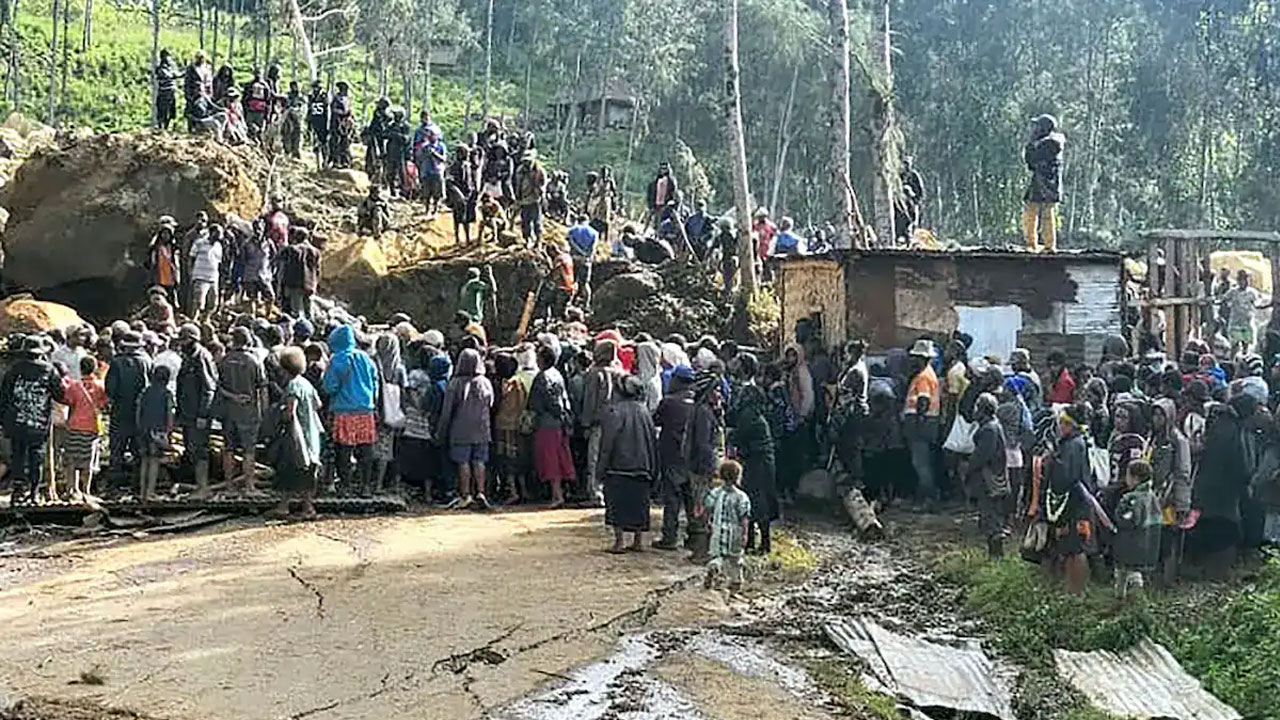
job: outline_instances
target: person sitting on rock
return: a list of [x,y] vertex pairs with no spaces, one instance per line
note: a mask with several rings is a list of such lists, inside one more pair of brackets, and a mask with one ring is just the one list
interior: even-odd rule
[[229,145],[239,145],[247,143],[249,138],[249,129],[245,119],[244,111],[240,101],[240,93],[237,88],[232,87],[227,90],[225,114],[225,122],[222,135],[222,141]]
[[373,184],[370,188],[369,194],[361,204],[358,211],[358,233],[362,234],[367,231],[379,240],[382,234],[390,224],[390,214],[387,200],[383,195],[379,186]]

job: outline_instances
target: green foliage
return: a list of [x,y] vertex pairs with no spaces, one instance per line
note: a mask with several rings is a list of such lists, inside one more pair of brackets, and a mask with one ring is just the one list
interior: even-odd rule
[[891,697],[868,689],[855,669],[838,659],[813,660],[808,666],[809,673],[817,686],[832,696],[843,708],[854,716],[866,720],[898,720],[901,716],[897,709],[897,702]]
[[1085,597],[1073,597],[1050,585],[1038,568],[1014,558],[994,563],[984,561],[975,551],[964,550],[944,554],[934,566],[942,579],[966,587],[966,610],[985,622],[999,651],[1033,668],[1046,669],[1052,664],[1051,651],[1055,648],[1083,651],[1127,649],[1146,636],[1166,645],[1179,661],[1206,685],[1207,689],[1249,717],[1280,718],[1280,667],[1273,660],[1280,655],[1280,562],[1272,558],[1253,584],[1226,594],[1192,586],[1165,593],[1151,593],[1127,602],[1118,601],[1105,587],[1091,586]]

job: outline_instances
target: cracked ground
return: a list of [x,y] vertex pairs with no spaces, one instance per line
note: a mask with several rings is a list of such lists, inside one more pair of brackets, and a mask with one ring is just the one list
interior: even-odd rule
[[[29,697],[60,698],[125,709],[155,718],[479,718],[615,651],[621,635],[638,630],[696,626],[728,613],[724,596],[700,590],[700,571],[673,554],[609,555],[602,551],[609,539],[599,511],[567,510],[493,515],[463,514],[328,520],[309,524],[246,527],[76,552],[9,573],[0,568],[0,622],[6,637],[0,659],[0,688]],[[89,670],[102,679],[101,685],[74,682]]]

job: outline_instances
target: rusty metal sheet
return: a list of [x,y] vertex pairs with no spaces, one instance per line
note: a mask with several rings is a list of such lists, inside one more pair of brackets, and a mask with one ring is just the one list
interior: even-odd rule
[[1055,650],[1054,655],[1058,673],[1097,707],[1114,716],[1128,718],[1165,718],[1179,720],[1240,720],[1241,714],[1203,689],[1199,681],[1188,674],[1164,647],[1147,638],[1123,654],[1104,651],[1086,652]]
[[957,646],[939,644],[892,632],[867,619],[849,621],[835,621],[824,626],[825,633],[838,647],[864,661],[869,669],[867,679],[872,689],[884,692],[922,709],[938,708],[1005,720],[1015,720],[1012,704],[1012,690],[1016,673],[990,659],[974,641]]

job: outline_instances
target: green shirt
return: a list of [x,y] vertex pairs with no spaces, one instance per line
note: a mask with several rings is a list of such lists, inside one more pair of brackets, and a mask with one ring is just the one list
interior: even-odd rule
[[484,309],[495,288],[486,280],[474,278],[467,281],[462,287],[460,293],[460,309],[468,313],[471,318],[478,323],[482,323],[484,318]]

